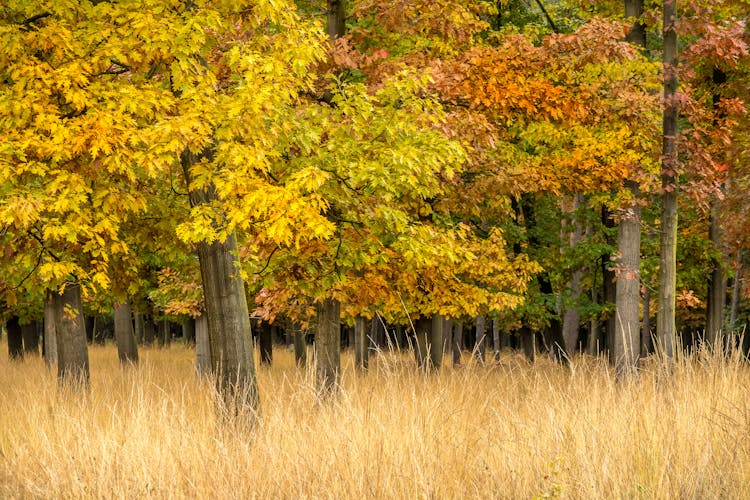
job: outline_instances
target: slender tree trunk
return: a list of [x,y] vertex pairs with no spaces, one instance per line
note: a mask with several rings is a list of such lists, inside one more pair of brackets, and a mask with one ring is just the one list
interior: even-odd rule
[[354,340],[355,360],[355,368],[366,371],[369,365],[368,358],[368,344],[366,336],[366,319],[361,316],[357,316],[355,320]]
[[[726,298],[726,292],[727,284],[723,266],[719,258],[713,258],[711,263],[712,271],[709,278],[707,300],[707,323],[705,335],[705,340],[711,348],[720,349],[723,342],[721,338],[724,321],[724,310]],[[721,248],[717,209],[716,202],[714,201],[710,218],[710,224],[709,237],[714,250],[718,252]]]
[[481,315],[476,317],[476,335],[474,351],[477,360],[481,365],[485,366],[486,342],[487,331],[486,324],[486,317]]
[[463,324],[459,321],[453,321],[452,344],[452,362],[453,366],[460,366],[461,362],[463,342]]
[[492,319],[492,327],[493,349],[493,361],[497,362],[500,359],[501,343],[499,323],[497,319]]
[[305,336],[306,332],[302,330],[302,328],[298,325],[294,325],[294,339],[293,337],[295,359],[296,365],[300,367],[305,367],[307,364],[307,346]]
[[442,365],[443,351],[443,343],[445,320],[444,316],[433,316],[431,323],[430,341],[429,352],[430,368],[434,370],[440,370]]
[[346,19],[345,12],[345,0],[327,0],[327,32],[331,41],[341,36],[345,33],[345,23]]
[[523,349],[525,355],[528,360],[533,363],[535,361],[536,355],[537,350],[536,333],[531,331],[529,327],[522,327],[520,332],[520,336]]
[[54,314],[55,330],[57,335],[58,367],[58,380],[62,384],[87,388],[89,384],[89,364],[86,333],[84,323],[84,318],[81,312],[81,301],[80,286],[76,284],[67,284],[62,293],[53,293],[52,298]]
[[[640,294],[640,242],[641,238],[640,217],[640,208],[636,197],[629,207],[621,212],[618,230],[619,268],[616,285],[615,332],[610,353],[610,362],[614,365],[616,376],[628,376],[634,374],[637,368],[640,355],[640,336],[641,326],[639,316]],[[638,196],[638,188],[633,182],[626,182],[634,197]]]
[[269,366],[272,364],[273,352],[273,326],[267,323],[262,323],[259,328],[258,339],[260,354],[260,364]]
[[[593,316],[590,321],[589,332],[587,343],[586,352],[590,355],[594,356],[598,354],[600,338],[600,322],[598,316]],[[595,282],[591,290],[591,300],[593,304],[598,304],[599,295],[597,292],[597,287]]]
[[138,364],[138,352],[134,332],[130,304],[126,302],[114,305],[114,332],[118,350],[118,357],[121,364]]
[[158,323],[158,343],[159,347],[168,347],[171,343],[171,339],[172,335],[171,330],[171,326],[170,322],[166,318]]
[[641,344],[640,349],[641,357],[649,355],[652,350],[652,337],[650,316],[651,312],[650,304],[651,294],[649,287],[645,287],[645,290],[643,298],[643,318],[641,334]]
[[[578,341],[580,326],[580,315],[577,305],[583,292],[582,287],[582,282],[584,275],[584,269],[580,266],[574,270],[571,279],[566,286],[569,304],[564,311],[562,326],[562,336],[566,353],[574,353],[578,345]],[[572,216],[573,220],[572,227],[572,231],[568,231],[569,249],[575,249],[578,245],[583,236],[583,228],[579,218],[578,213],[583,206],[583,195],[579,192],[574,194],[572,206],[563,207],[564,215]]]
[[324,398],[336,392],[339,386],[340,368],[340,304],[336,299],[327,298],[317,304],[317,328],[315,338],[316,370],[316,388],[320,397]]
[[732,295],[730,310],[730,321],[731,329],[733,330],[737,328],[737,321],[739,314],[742,274],[742,262],[743,252],[741,249],[738,253],[735,275],[733,280]]
[[27,355],[39,356],[39,331],[37,321],[32,321],[31,323],[21,326],[24,348],[24,354]]
[[195,319],[196,345],[196,370],[199,375],[207,375],[211,373],[211,354],[209,338],[208,321],[206,314],[205,313]]
[[191,344],[195,344],[196,340],[195,323],[195,318],[189,317],[182,325],[182,332],[183,338],[185,342]]
[[[603,280],[602,285],[602,293],[603,305],[614,305],[616,302],[616,288],[615,284],[616,278],[615,271],[609,266],[610,260],[610,255],[604,254],[601,258],[601,264]],[[598,350],[605,350],[610,351],[613,347],[613,341],[615,336],[616,314],[612,312],[608,316],[604,325],[604,330],[600,330]],[[602,206],[602,222],[606,229],[610,230],[614,228],[614,222],[606,206]],[[606,239],[607,244],[614,244],[614,242],[608,233]]]
[[54,308],[52,291],[48,291],[45,299],[44,314],[44,357],[46,366],[51,368],[57,361],[57,336],[55,326]]
[[[202,242],[196,246],[200,266],[208,327],[212,373],[218,390],[222,396],[226,409],[232,414],[245,407],[255,412],[259,407],[257,380],[253,354],[253,347],[249,314],[245,293],[244,281],[241,275],[236,234],[231,232],[224,241]],[[192,188],[191,169],[198,159],[187,150],[180,156],[186,183],[189,188],[191,206],[196,207],[216,200],[217,195],[212,185],[198,190]],[[206,155],[212,155],[209,150]]]
[[145,321],[143,313],[134,313],[134,331],[137,344],[143,344],[145,339]]
[[675,24],[677,19],[676,0],[664,0],[663,4],[664,16],[663,21],[664,35],[663,65],[665,74],[664,89],[663,137],[663,146],[661,179],[662,183],[661,248],[659,274],[659,309],[657,319],[657,349],[666,359],[671,360],[674,355],[674,342],[676,334],[675,316],[676,294],[676,261],[677,221],[677,191],[678,187],[676,141],[678,130],[678,106],[676,95],[678,83],[676,70],[677,38]]
[[15,316],[11,316],[6,323],[6,327],[8,338],[8,346],[9,358],[12,360],[22,360],[24,355],[23,346],[23,341],[22,328],[19,322],[19,318]]
[[147,345],[152,345],[156,339],[156,326],[151,315],[148,315],[144,317],[143,343]]
[[453,334],[453,321],[446,318],[443,327],[443,353],[451,352],[452,348]]
[[427,369],[429,357],[429,342],[428,340],[431,333],[432,321],[428,318],[422,317],[414,323],[415,333],[415,358],[417,365],[420,369]]

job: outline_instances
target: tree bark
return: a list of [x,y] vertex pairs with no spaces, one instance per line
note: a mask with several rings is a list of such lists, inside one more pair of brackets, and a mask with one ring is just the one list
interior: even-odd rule
[[[305,333],[299,325],[295,325],[294,328],[294,339],[293,337],[295,360],[297,366],[301,367],[305,367],[307,364],[307,346],[305,337]],[[366,345],[365,348],[366,351]]]
[[24,348],[24,354],[27,354],[35,356],[39,356],[39,331],[37,321],[32,321],[31,323],[21,326]]
[[368,369],[369,362],[368,359],[368,345],[366,333],[366,319],[360,315],[355,318],[354,342],[355,358],[355,368],[365,371]]
[[208,329],[208,320],[206,314],[203,314],[195,319],[196,343],[196,370],[199,375],[207,375],[211,373],[211,354]]
[[[621,212],[618,230],[619,269],[616,284],[615,332],[610,353],[610,362],[614,365],[616,376],[628,376],[634,374],[637,368],[640,355],[640,338],[641,326],[639,316],[640,294],[640,245],[641,237],[640,208],[635,197],[628,208]],[[634,197],[638,196],[638,189],[634,182],[626,182]]]
[[474,351],[476,359],[481,365],[485,366],[486,342],[487,331],[486,324],[486,320],[485,316],[481,315],[476,317],[476,335]]
[[431,333],[432,323],[430,318],[421,317],[414,323],[415,335],[415,358],[418,368],[427,370],[429,361],[429,342],[428,340]]
[[640,351],[641,357],[649,355],[652,350],[652,337],[650,316],[651,312],[650,304],[651,294],[649,287],[645,287],[645,290],[643,298],[643,318],[641,334],[641,344]]
[[520,333],[521,341],[524,353],[526,357],[532,364],[535,360],[537,350],[536,333],[531,331],[529,327],[522,327]]
[[443,350],[444,324],[446,319],[442,316],[438,315],[432,317],[431,323],[430,342],[428,350],[429,351],[430,369],[439,370],[442,366]]
[[[705,335],[705,339],[711,349],[720,349],[723,342],[721,339],[724,320],[724,310],[726,299],[726,290],[727,286],[724,269],[719,258],[713,258],[711,263],[712,271],[709,278],[707,298],[707,323]],[[718,222],[717,208],[715,202],[712,205],[712,212],[710,216],[710,221],[709,238],[715,251],[719,251],[721,247],[720,238],[720,230]]]
[[143,340],[144,344],[149,345],[153,344],[157,337],[156,332],[156,326],[151,315],[147,315],[144,317],[143,332]]
[[[594,356],[598,354],[600,337],[599,333],[600,331],[600,322],[598,316],[592,316],[589,327],[589,334],[587,342],[586,352],[590,355]],[[593,304],[598,304],[599,295],[597,292],[597,287],[595,282],[591,290],[591,299]]]
[[452,362],[453,366],[461,366],[461,357],[463,345],[463,324],[459,321],[453,321],[452,344]]
[[[602,293],[603,305],[614,305],[616,301],[615,271],[609,265],[611,255],[605,254],[601,258],[601,266],[603,279],[602,286]],[[615,336],[616,315],[614,312],[610,312],[604,324],[604,329],[599,331],[599,351],[607,349],[607,352],[613,348],[612,342]],[[610,229],[614,228],[614,222],[606,206],[602,206],[602,222],[606,229]],[[607,244],[615,244],[608,233],[606,239]]]
[[260,352],[260,364],[271,366],[273,357],[273,336],[272,325],[264,322],[259,326],[258,340]]
[[327,33],[331,41],[345,34],[345,23],[346,19],[345,10],[345,0],[328,0],[327,5]]
[[171,339],[172,335],[170,322],[166,318],[158,323],[158,343],[159,347],[168,347],[171,343]]
[[23,346],[23,341],[22,328],[19,322],[19,318],[15,316],[11,316],[6,323],[6,329],[8,337],[8,348],[9,358],[12,360],[22,360],[24,355]]
[[52,301],[54,313],[55,330],[57,335],[58,367],[58,379],[61,384],[81,388],[88,388],[89,382],[89,364],[86,333],[83,316],[81,310],[81,301],[80,286],[76,284],[66,284],[62,293],[52,293]]
[[659,281],[659,309],[657,319],[657,348],[661,355],[669,361],[673,358],[676,332],[675,317],[676,295],[676,250],[678,218],[677,205],[677,191],[678,187],[676,141],[678,130],[678,106],[676,95],[678,85],[676,64],[677,44],[677,36],[675,25],[677,19],[676,0],[664,0],[663,5],[664,46],[663,54],[664,86],[663,137],[661,179],[663,192],[662,199]]
[[[580,314],[577,307],[580,297],[583,292],[581,284],[584,276],[584,269],[580,266],[574,270],[571,279],[566,286],[569,304],[565,308],[563,316],[562,329],[562,334],[565,351],[570,354],[574,353],[578,345],[578,340],[580,328]],[[574,249],[579,243],[583,236],[583,228],[578,216],[578,211],[583,207],[583,197],[582,193],[576,192],[573,198],[572,207],[564,207],[564,215],[572,216],[573,221],[572,226],[572,231],[568,231],[569,248]]]
[[338,300],[328,298],[316,304],[317,314],[317,328],[315,338],[316,372],[316,387],[319,397],[325,398],[338,391],[340,377],[340,304]]
[[[236,233],[229,233],[224,241],[202,242],[197,245],[197,251],[201,273],[207,320],[212,372],[217,389],[222,396],[225,407],[233,415],[246,408],[256,412],[259,407],[259,400],[249,313],[245,293],[244,281],[241,275]],[[197,158],[186,149],[181,156],[181,162],[192,208],[218,199],[213,185],[198,189],[192,189],[191,169]],[[211,156],[210,150],[203,156]]]
[[737,328],[737,321],[739,314],[742,274],[742,264],[743,252],[741,249],[738,253],[735,274],[733,281],[732,292],[732,296],[730,308],[730,326],[733,331]]
[[121,364],[138,364],[138,350],[135,338],[130,305],[127,301],[123,303],[114,305],[114,331],[118,352],[118,357]]
[[134,331],[136,342],[143,345],[145,337],[145,323],[144,314],[136,312],[134,315]]
[[493,361],[497,362],[500,358],[501,344],[501,336],[500,332],[499,323],[497,319],[492,319],[492,327],[493,349]]
[[183,338],[186,343],[195,344],[196,340],[195,323],[195,318],[189,317],[182,325],[182,330]]
[[51,368],[57,361],[57,337],[55,323],[53,297],[53,292],[48,291],[45,299],[44,312],[44,357],[46,366]]

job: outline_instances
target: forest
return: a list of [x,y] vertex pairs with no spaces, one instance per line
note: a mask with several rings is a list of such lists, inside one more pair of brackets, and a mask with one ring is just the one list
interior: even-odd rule
[[750,122],[745,105],[750,93],[750,1],[721,0],[5,0],[0,7],[0,322],[7,355],[0,359],[0,497],[236,497],[750,498],[750,364],[748,252],[750,225]]

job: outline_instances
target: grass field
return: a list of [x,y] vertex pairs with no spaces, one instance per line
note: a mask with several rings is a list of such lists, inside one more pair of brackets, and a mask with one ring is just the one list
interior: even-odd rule
[[91,347],[91,393],[74,397],[58,390],[56,380],[40,359],[9,363],[6,343],[0,343],[0,498],[141,498],[537,498],[750,498],[750,368],[746,362],[705,356],[679,360],[671,379],[647,364],[637,381],[617,384],[603,361],[576,357],[570,370],[543,359],[531,367],[518,354],[505,353],[500,362],[483,368],[465,360],[466,366],[431,375],[416,373],[411,356],[387,353],[377,358],[367,375],[353,373],[351,354],[344,353],[343,391],[338,399],[321,404],[316,399],[312,371],[296,369],[291,352],[275,350],[273,367],[258,370],[262,402],[261,420],[251,430],[216,420],[209,383],[194,376],[193,351],[177,343],[167,350],[142,349],[140,368],[120,368],[114,346]]

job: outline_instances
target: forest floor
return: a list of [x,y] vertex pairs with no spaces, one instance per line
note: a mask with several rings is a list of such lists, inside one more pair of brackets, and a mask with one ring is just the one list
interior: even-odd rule
[[351,353],[343,353],[343,390],[337,399],[321,403],[315,398],[313,370],[295,368],[292,352],[276,349],[273,367],[258,368],[262,403],[260,419],[252,429],[217,420],[210,383],[194,376],[194,350],[177,343],[166,349],[142,348],[139,368],[120,368],[114,346],[90,347],[91,387],[89,395],[79,397],[58,389],[55,377],[39,358],[10,363],[5,342],[1,342],[0,354],[0,498],[322,498],[750,498],[750,365],[742,359],[700,355],[679,360],[671,378],[654,362],[647,362],[637,381],[617,382],[603,360],[577,356],[568,369],[543,358],[532,366],[516,353],[503,353],[500,362],[481,367],[465,355],[463,367],[429,375],[417,372],[412,358],[405,353],[385,353],[372,360],[369,374],[354,373]]

